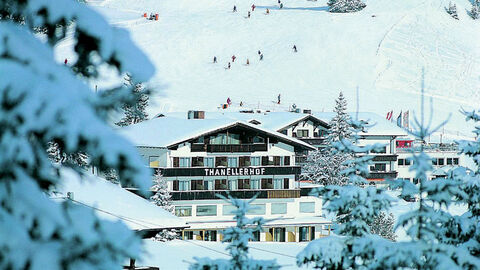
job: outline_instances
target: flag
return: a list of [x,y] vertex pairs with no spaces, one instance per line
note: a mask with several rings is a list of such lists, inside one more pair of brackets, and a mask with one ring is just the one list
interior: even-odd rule
[[407,129],[409,128],[409,111],[406,111],[403,115],[403,127]]
[[399,117],[398,115],[396,122],[397,120],[397,125],[398,127],[402,127],[402,112],[400,112]]
[[389,112],[387,112],[386,119],[390,121],[392,118],[393,114],[393,110]]

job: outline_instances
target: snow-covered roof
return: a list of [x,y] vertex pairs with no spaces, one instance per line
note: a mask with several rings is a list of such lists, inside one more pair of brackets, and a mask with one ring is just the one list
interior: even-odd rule
[[[405,130],[397,126],[395,122],[388,121],[383,117],[375,113],[369,112],[359,112],[358,115],[359,120],[363,120],[368,122],[369,126],[368,131],[365,135],[378,135],[401,136],[406,136],[409,134]],[[313,114],[318,118],[323,120],[328,123],[335,116],[335,112],[314,112]],[[355,118],[357,113],[349,113],[353,120]]]
[[150,230],[168,228],[175,228],[188,227],[184,221],[163,209],[140,197],[102,178],[93,175],[86,172],[82,178],[75,173],[69,170],[62,170],[61,174],[64,180],[57,189],[53,198],[65,198],[68,192],[73,192],[73,201],[81,205],[95,209],[96,213],[103,218],[113,220],[120,220],[133,230]]
[[291,145],[298,146],[308,149],[314,149],[312,146],[300,140],[290,137],[278,132],[267,129],[259,125],[256,125],[243,121],[231,119],[191,119],[171,117],[159,117],[124,128],[120,129],[120,133],[124,135],[138,146],[161,147],[170,147],[195,138],[235,126],[240,126],[265,133]]

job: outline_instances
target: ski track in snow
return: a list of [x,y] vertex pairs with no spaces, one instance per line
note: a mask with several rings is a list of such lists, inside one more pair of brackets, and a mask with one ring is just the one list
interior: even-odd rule
[[[185,111],[191,109],[215,110],[229,97],[236,103],[242,101],[249,106],[273,110],[283,110],[293,103],[303,108],[331,110],[339,90],[343,90],[353,110],[356,86],[360,86],[360,110],[377,112],[414,110],[418,108],[422,66],[426,71],[426,97],[433,97],[436,119],[442,119],[451,111],[454,115],[450,129],[471,130],[457,110],[463,105],[469,110],[480,103],[479,56],[480,22],[471,20],[466,14],[467,0],[457,0],[460,21],[452,20],[443,10],[448,0],[407,0],[399,2],[384,0],[366,0],[367,8],[355,14],[332,14],[325,11],[326,1],[284,0],[285,9],[279,11],[274,0],[256,0],[257,8],[250,19],[244,18],[252,3],[225,0],[211,1],[163,0],[105,0],[88,2],[107,10],[106,15],[117,10],[113,24],[129,29],[135,41],[149,55],[157,67],[157,74],[150,83],[154,88],[161,85],[160,96],[151,99],[155,103],[149,110],[150,115],[165,111]],[[144,13],[160,13],[160,20],[143,22],[141,18],[131,17]],[[229,71],[224,68],[234,53],[238,59]],[[278,93],[282,94],[282,106],[272,106],[271,100],[275,100]],[[264,52],[264,61],[258,61],[257,50]],[[298,54],[291,51],[293,44],[298,45]],[[214,55],[218,57],[218,64],[210,63]],[[237,5],[238,13],[231,13],[233,4]],[[265,16],[265,7],[270,7],[271,13]],[[250,66],[244,66],[247,56],[250,61]]]

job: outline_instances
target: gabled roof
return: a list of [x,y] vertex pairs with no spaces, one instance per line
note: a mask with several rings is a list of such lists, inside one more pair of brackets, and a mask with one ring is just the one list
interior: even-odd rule
[[187,141],[195,139],[199,137],[211,134],[237,126],[249,129],[270,136],[277,138],[281,142],[305,149],[310,150],[314,150],[315,148],[304,142],[294,138],[285,135],[275,131],[269,130],[260,125],[257,125],[242,121],[229,119],[184,119],[172,117],[163,117],[153,119],[134,125],[120,129],[120,133],[122,134],[139,146],[159,147],[170,148]]

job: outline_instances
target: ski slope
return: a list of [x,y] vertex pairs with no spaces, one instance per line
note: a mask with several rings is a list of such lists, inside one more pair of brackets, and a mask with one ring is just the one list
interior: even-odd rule
[[[283,110],[293,103],[317,111],[331,111],[339,91],[343,91],[349,102],[351,110],[355,110],[356,87],[360,87],[360,111],[370,111],[385,115],[387,111],[394,110],[395,118],[400,111],[414,110],[418,113],[423,67],[425,70],[425,94],[432,99],[437,123],[452,113],[449,130],[470,130],[458,111],[462,107],[471,110],[480,103],[480,20],[474,21],[466,14],[470,7],[468,0],[455,0],[460,20],[454,20],[443,10],[450,0],[366,0],[367,6],[362,12],[347,14],[334,14],[327,12],[326,0],[284,0],[284,9],[279,9],[276,0],[241,1],[237,0],[96,0],[90,2],[114,24],[129,29],[135,41],[150,57],[157,69],[156,76],[149,84],[159,91],[150,109],[150,113],[195,109],[214,110],[229,97],[236,103],[243,101],[247,106]],[[139,17],[145,12],[160,13],[160,21],[148,21]],[[225,69],[232,55],[238,57],[231,69]],[[253,2],[257,7],[249,19],[245,17]],[[281,106],[273,105],[279,93],[283,96]],[[258,49],[264,54],[264,60],[259,62]],[[294,43],[299,50],[296,54],[292,49]],[[217,64],[212,63],[214,55],[219,59]],[[238,13],[231,12],[235,3]],[[245,65],[247,58],[251,61],[249,66]],[[264,14],[267,7],[271,14]]]

